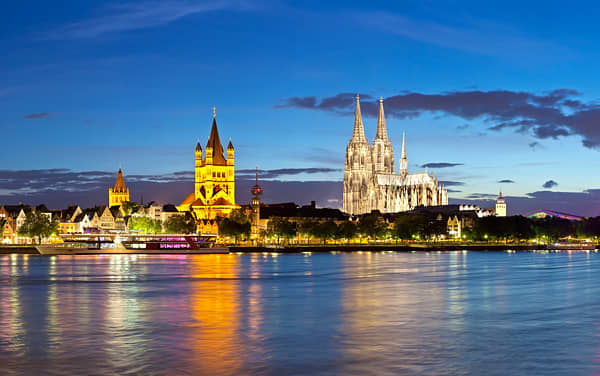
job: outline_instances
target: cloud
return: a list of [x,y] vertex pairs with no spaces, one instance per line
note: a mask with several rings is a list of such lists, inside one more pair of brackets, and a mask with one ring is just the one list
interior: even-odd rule
[[[581,94],[575,90],[562,88],[540,94],[505,90],[481,91],[453,91],[436,94],[429,94],[414,92],[403,92],[385,99],[386,114],[398,118],[414,117],[424,113],[450,115],[469,121],[477,119],[482,121],[490,131],[499,131],[509,129],[522,134],[529,134],[538,139],[558,138],[577,135],[581,137],[583,146],[590,148],[600,148],[600,127],[596,127],[600,120],[600,105],[594,102],[583,102],[577,99]],[[293,97],[282,100],[278,108],[286,107],[333,112],[342,115],[353,113],[353,95],[349,93],[341,93],[333,96],[319,99],[315,97]],[[360,101],[362,113],[369,116],[376,116],[378,109],[376,101],[368,99]],[[529,147],[536,147],[540,144],[532,143]]]
[[499,180],[498,183],[507,183],[509,184],[514,183],[516,182],[510,179],[502,179],[504,180]]
[[[273,179],[278,178],[284,176],[304,174],[332,173],[341,171],[341,169],[327,168],[284,168],[286,169],[259,170],[259,179]],[[236,171],[237,175],[241,178],[245,178],[246,177],[251,178],[255,177],[256,169],[241,169]]]
[[537,148],[543,148],[543,147],[539,142],[535,141],[528,144],[528,145],[530,148],[535,150]]
[[41,36],[42,39],[77,39],[94,38],[102,35],[163,26],[187,16],[223,10],[249,10],[256,6],[250,2],[242,0],[191,1],[185,0],[165,1],[154,0],[137,3],[116,3],[108,6],[101,10],[97,16],[84,20],[65,25]]
[[[15,204],[19,202],[34,204],[46,203],[50,208],[63,208],[71,204],[76,204],[86,207],[107,203],[107,187],[115,185],[116,171],[74,171],[67,169],[45,169],[43,170],[0,170],[0,204]],[[126,184],[130,189],[130,200],[140,201],[142,196],[146,202],[152,200],[162,203],[173,203],[178,204],[190,193],[194,190],[194,171],[176,171],[163,174],[132,174],[124,176]],[[314,199],[321,206],[331,206],[333,202],[341,202],[342,186],[340,181],[295,181],[261,180],[260,183],[265,193],[262,198],[264,202],[294,202],[307,204]],[[251,195],[250,190],[254,183],[254,170],[240,170],[251,174],[239,176],[236,180],[236,201],[240,204],[250,203]],[[302,173],[298,170],[307,170],[317,173],[316,169],[288,169],[270,170],[271,176]]]
[[24,116],[25,119],[41,119],[49,117],[49,113],[45,112],[41,113],[35,113],[29,114]]
[[444,187],[455,186],[462,186],[466,183],[462,182],[454,181],[444,181],[440,180],[439,183],[440,184],[446,186]]
[[547,180],[542,186],[542,187],[547,189],[551,189],[559,185],[558,184],[558,183],[553,180]]
[[464,164],[462,163],[453,163],[441,162],[437,162],[435,163],[428,163],[421,165],[421,168],[447,168],[451,167],[460,166]]
[[495,194],[481,193],[472,193],[466,196],[467,199],[482,199],[495,200],[497,196]]

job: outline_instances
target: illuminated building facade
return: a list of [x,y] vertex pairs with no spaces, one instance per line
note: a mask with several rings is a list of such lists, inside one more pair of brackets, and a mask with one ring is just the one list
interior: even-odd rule
[[506,202],[503,197],[501,192],[500,192],[495,205],[495,212],[496,216],[503,217],[507,216],[507,207]]
[[399,162],[399,173],[395,174],[395,166],[393,150],[387,132],[382,98],[379,99],[379,108],[376,137],[371,146],[365,136],[360,107],[359,97],[357,94],[353,134],[346,149],[344,174],[343,211],[351,215],[355,215],[369,213],[374,210],[378,210],[382,213],[393,213],[411,210],[418,206],[427,206],[448,205],[447,191],[439,181],[427,172],[409,174],[405,140],[403,135],[401,158]]
[[120,206],[122,202],[126,202],[129,201],[129,188],[125,186],[125,184],[121,168],[119,168],[116,181],[114,187],[109,187],[109,207]]
[[195,188],[176,209],[180,211],[189,211],[196,219],[198,231],[205,233],[218,233],[218,219],[227,217],[235,209],[240,207],[235,203],[235,185],[234,148],[230,140],[226,150],[226,156],[219,137],[215,114],[213,111],[213,119],[211,132],[204,152],[198,141],[195,151]]

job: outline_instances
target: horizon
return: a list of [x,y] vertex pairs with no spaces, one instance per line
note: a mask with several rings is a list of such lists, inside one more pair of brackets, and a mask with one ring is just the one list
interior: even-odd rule
[[[493,8],[479,2],[378,4],[305,2],[300,6],[278,1],[168,2],[137,1],[126,5],[67,1],[64,7],[52,7],[42,1],[29,8],[7,5],[0,41],[7,53],[1,64],[0,105],[5,142],[0,155],[7,163],[0,171],[0,204],[29,203],[60,207],[106,203],[108,187],[113,184],[120,164],[134,200],[179,204],[193,187],[193,150],[198,138],[203,146],[208,138],[214,105],[222,141],[231,140],[236,149],[237,203],[249,203],[254,167],[260,166],[265,203],[316,201],[319,206],[341,208],[344,151],[352,132],[354,96],[360,94],[365,133],[370,142],[375,136],[377,98],[383,95],[388,133],[398,161],[402,132],[406,132],[409,172],[428,170],[447,185],[450,203],[473,203],[489,208],[501,190],[508,203],[508,214],[522,214],[543,208],[583,216],[600,216],[600,185],[587,170],[599,155],[600,89],[592,82],[598,37],[593,16],[569,9],[508,2]],[[536,20],[526,16],[535,10]]]

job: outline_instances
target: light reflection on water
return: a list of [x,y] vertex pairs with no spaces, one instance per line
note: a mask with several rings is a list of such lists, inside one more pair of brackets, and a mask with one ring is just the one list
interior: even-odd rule
[[122,255],[37,257],[25,256],[0,256],[0,375],[45,374],[142,374],[146,375],[339,374],[450,374],[562,374],[598,374],[600,357],[600,286],[600,256],[593,253],[413,253],[355,253],[278,255],[274,254],[171,256]]

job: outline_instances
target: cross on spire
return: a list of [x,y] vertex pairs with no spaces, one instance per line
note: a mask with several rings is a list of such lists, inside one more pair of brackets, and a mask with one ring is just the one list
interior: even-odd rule
[[213,108],[213,118],[217,117],[216,116],[216,107],[213,106],[212,110]]

